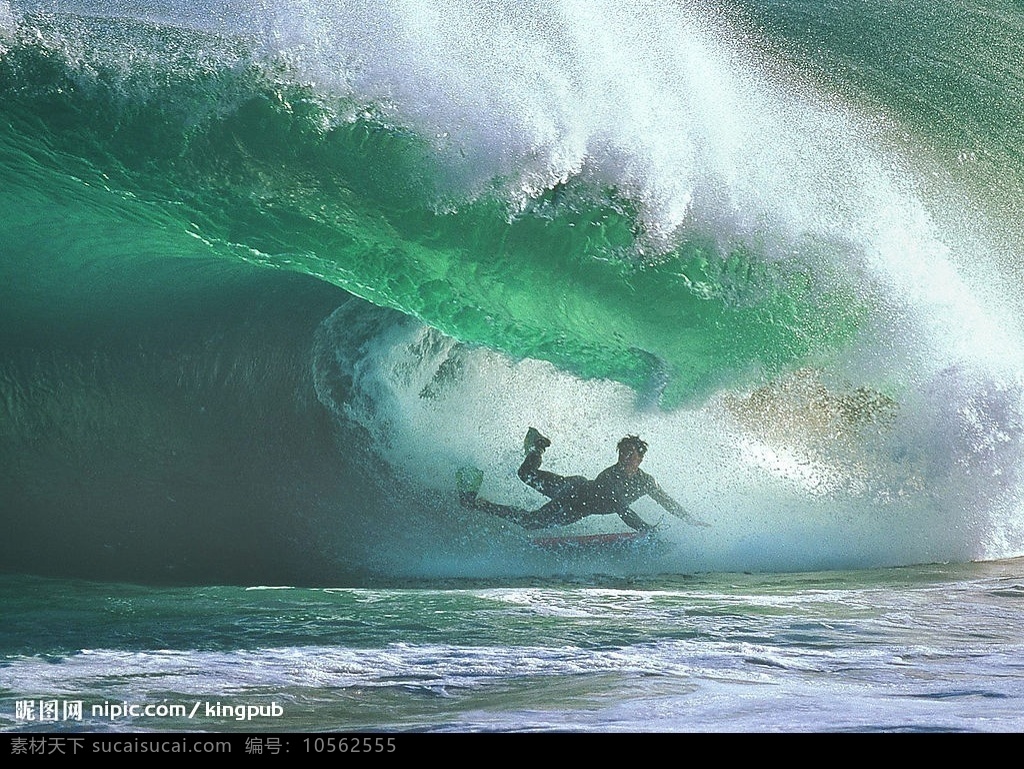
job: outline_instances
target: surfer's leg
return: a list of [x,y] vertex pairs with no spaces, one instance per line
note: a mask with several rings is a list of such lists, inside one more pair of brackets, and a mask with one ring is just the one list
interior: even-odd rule
[[519,478],[525,483],[551,499],[556,497],[565,491],[564,477],[540,469],[544,452],[550,445],[550,440],[541,434],[535,428],[530,427],[524,440],[525,457],[518,471]]
[[559,500],[552,500],[537,510],[531,511],[507,505],[498,504],[484,499],[473,493],[462,493],[460,497],[460,503],[467,508],[487,513],[510,521],[527,529],[539,529],[557,525],[565,525],[580,520],[583,516],[573,511],[570,506]]
[[563,476],[540,469],[542,458],[542,451],[529,451],[518,471],[518,477],[525,483],[552,500],[565,495],[575,488],[581,482],[587,482],[583,476]]
[[[566,498],[554,499],[532,513],[530,517],[530,525],[520,524],[527,528],[544,528],[552,526],[559,526],[571,524],[582,519],[586,514],[573,509]],[[568,478],[567,481],[571,481],[575,478]]]
[[514,507],[491,502],[474,495],[472,497],[463,496],[459,499],[465,507],[487,513],[510,521],[527,529],[541,528],[550,525],[543,516],[538,517],[539,511],[530,511]]

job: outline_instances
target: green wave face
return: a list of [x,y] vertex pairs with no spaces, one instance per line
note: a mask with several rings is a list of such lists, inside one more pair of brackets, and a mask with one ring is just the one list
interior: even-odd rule
[[364,584],[367,576],[564,575],[564,562],[530,554],[520,532],[483,517],[467,519],[450,486],[457,467],[484,470],[483,494],[508,503],[534,505],[513,470],[524,427],[532,423],[553,438],[552,470],[594,474],[621,435],[640,432],[652,446],[645,466],[672,496],[714,524],[707,532],[671,521],[664,558],[624,561],[623,573],[846,568],[1015,556],[1023,552],[1024,346],[1019,257],[1024,248],[1024,129],[1019,114],[1024,15],[1018,2],[744,0],[722,3],[699,0],[403,0],[223,0],[0,0],[0,508],[11,535],[0,542],[3,569],[102,578],[283,584]]
[[[4,172],[13,182],[3,200],[3,220],[9,243],[37,234],[51,205],[62,206],[64,219],[79,217],[79,228],[107,233],[102,257],[91,238],[63,244],[59,260],[68,274],[95,272],[98,260],[116,260],[118,270],[138,273],[132,284],[151,285],[163,271],[187,282],[186,271],[155,267],[147,256],[220,259],[228,272],[239,261],[303,272],[335,284],[372,302],[410,314],[459,339],[522,357],[542,358],[585,378],[613,378],[639,389],[661,392],[664,406],[675,405],[757,372],[776,372],[839,346],[855,328],[861,311],[847,282],[803,259],[780,262],[756,237],[744,238],[708,227],[684,229],[653,247],[641,197],[584,167],[522,200],[514,200],[512,177],[492,176],[474,190],[458,189],[451,179],[463,172],[451,151],[393,117],[391,108],[301,84],[294,67],[257,58],[249,41],[153,25],[76,17],[28,16],[4,44],[0,65]],[[38,282],[53,265],[53,255],[25,278]],[[59,274],[47,290],[63,291]]]

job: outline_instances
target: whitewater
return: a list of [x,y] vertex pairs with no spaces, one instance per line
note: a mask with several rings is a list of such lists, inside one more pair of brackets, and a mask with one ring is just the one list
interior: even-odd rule
[[[0,0],[0,509],[8,534],[0,544],[4,630],[0,642],[0,727],[16,731],[47,727],[15,718],[13,701],[97,692],[138,702],[227,691],[242,705],[286,693],[287,729],[602,730],[1020,729],[1019,617],[1024,529],[1021,490],[1024,329],[1019,274],[1024,193],[1024,136],[1020,119],[1024,17],[1014,3],[816,3],[791,0],[576,2],[269,0],[214,3]],[[617,439],[637,432],[651,445],[643,468],[711,528],[690,527],[643,500],[635,509],[658,533],[635,546],[551,552],[510,523],[459,507],[453,477],[460,466],[480,467],[487,499],[532,508],[544,501],[515,477],[527,426],[551,436],[547,468],[592,477],[614,461]],[[231,723],[92,722],[63,728],[230,729]],[[560,533],[620,531],[619,521],[594,516]]]

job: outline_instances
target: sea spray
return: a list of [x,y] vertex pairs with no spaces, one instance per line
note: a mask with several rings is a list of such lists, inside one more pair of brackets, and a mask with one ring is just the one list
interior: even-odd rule
[[[609,381],[580,381],[541,361],[514,361],[492,351],[470,348],[411,321],[376,325],[377,332],[364,337],[357,356],[330,356],[321,376],[346,382],[345,401],[329,401],[339,419],[363,425],[377,455],[413,488],[423,489],[449,527],[489,531],[498,543],[484,568],[468,557],[456,569],[467,575],[521,574],[525,533],[502,521],[459,509],[454,492],[455,469],[469,465],[484,470],[483,496],[530,509],[545,501],[516,478],[525,427],[536,426],[553,439],[544,464],[555,473],[593,475],[615,461],[614,445],[623,434],[639,432],[652,447],[644,466],[675,499],[714,526],[711,530],[693,529],[646,500],[635,507],[645,519],[662,527],[659,537],[670,548],[638,557],[631,567],[642,574],[683,568],[707,571],[750,569],[778,571],[892,565],[909,558],[916,561],[957,560],[999,557],[1014,547],[1021,441],[1019,391],[953,368],[898,399],[809,370],[755,392],[723,395],[698,408],[670,412],[638,408],[634,392]],[[343,342],[359,327],[350,307],[333,315],[321,329],[323,350],[353,349]],[[618,530],[617,519],[590,518],[572,531]],[[437,555],[456,547],[457,537],[439,548]],[[531,569],[545,570],[526,557]]]
[[[862,71],[837,84],[790,45],[792,32],[700,4],[328,4],[231,3],[220,8],[17,2],[6,5],[0,72],[0,140],[4,358],[2,368],[5,515],[18,525],[4,558],[18,567],[164,579],[247,579],[255,573],[438,576],[650,570],[829,568],[1008,555],[1022,552],[1019,500],[1020,299],[1013,273],[1020,232],[1001,219],[1021,169],[1007,168],[1007,193],[974,191],[971,154],[948,156],[956,126],[938,138],[905,109],[916,84],[890,62],[880,87],[862,89]],[[651,437],[650,469],[679,500],[717,524],[700,532],[669,519],[663,531],[668,553],[573,563],[534,552],[521,532],[458,509],[449,481],[461,463],[486,469],[485,493],[526,506],[540,503],[513,476],[522,431],[531,422],[553,433],[555,469],[592,474],[613,460],[606,448],[628,431]],[[864,62],[867,48],[830,54],[833,38],[812,56]],[[972,125],[971,142],[995,152],[997,131]]]

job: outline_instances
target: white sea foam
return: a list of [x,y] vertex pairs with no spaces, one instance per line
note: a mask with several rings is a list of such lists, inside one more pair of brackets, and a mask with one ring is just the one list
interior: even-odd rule
[[[663,524],[660,550],[579,558],[576,568],[624,572],[760,570],[773,571],[860,567],[1000,557],[1015,553],[1021,545],[1017,516],[1020,449],[1019,392],[954,368],[906,394],[895,416],[864,431],[833,421],[822,427],[823,405],[808,406],[797,398],[797,409],[758,412],[753,425],[738,414],[732,396],[717,397],[700,408],[667,412],[637,408],[636,394],[615,382],[579,380],[537,360],[514,361],[487,350],[466,348],[435,332],[411,322],[388,327],[366,346],[354,367],[353,396],[338,408],[369,430],[382,457],[441,503],[454,505],[454,469],[471,464],[484,470],[483,497],[532,509],[545,501],[515,477],[525,427],[534,425],[553,438],[544,465],[558,473],[593,475],[615,461],[614,445],[623,434],[639,432],[652,446],[644,466],[683,505],[714,525],[711,529],[692,528],[645,499],[636,505],[643,518]],[[488,556],[483,572],[470,558],[451,568],[462,574],[515,573],[545,568],[542,556],[517,550],[499,557]],[[514,528],[500,522],[466,512],[457,527]],[[616,518],[588,520],[579,530],[605,530],[619,526]],[[786,420],[779,431],[762,429],[761,421]],[[417,557],[412,573],[432,568]],[[336,320],[343,335],[351,326],[343,316]]]
[[10,4],[7,0],[0,0],[0,35],[13,29],[16,22],[15,17]]
[[980,290],[990,270],[981,232],[951,233],[943,212],[918,196],[919,170],[881,137],[887,119],[825,95],[781,64],[764,65],[740,29],[701,3],[510,4],[497,2],[346,4],[343,16],[334,5],[307,1],[302,15],[276,17],[274,44],[300,53],[299,65],[325,85],[382,103],[448,153],[455,188],[469,196],[501,179],[507,194],[528,196],[578,174],[603,179],[636,200],[651,244],[657,250],[685,232],[702,231],[729,243],[746,242],[813,275],[829,291],[829,275],[839,276],[863,305],[862,335],[821,370],[824,389],[863,388],[888,394],[896,403],[893,420],[872,435],[808,436],[815,406],[805,402],[796,431],[782,439],[741,423],[721,400],[675,415],[638,411],[633,394],[609,382],[582,382],[538,361],[514,362],[484,351],[465,352],[459,382],[423,398],[452,342],[424,342],[425,329],[394,330],[366,351],[359,384],[374,407],[362,417],[397,465],[439,490],[458,463],[478,464],[486,470],[484,493],[526,506],[540,501],[515,480],[516,446],[529,423],[549,432],[557,444],[548,456],[554,470],[592,474],[614,460],[612,445],[623,433],[639,431],[653,442],[648,465],[675,496],[718,524],[711,531],[678,530],[685,568],[806,568],[1008,556],[1024,551],[1019,509],[1022,350],[1018,322],[1007,322],[1007,301]]
[[[540,362],[511,360],[485,351],[462,351],[459,375],[424,398],[453,343],[413,326],[390,330],[365,349],[356,370],[359,398],[344,407],[374,435],[393,463],[429,489],[446,489],[454,466],[478,463],[487,473],[485,493],[526,506],[540,501],[513,477],[520,434],[529,423],[548,431],[557,442],[548,459],[561,472],[592,474],[614,460],[611,447],[621,434],[639,431],[653,443],[648,466],[680,500],[717,524],[711,531],[672,528],[680,568],[804,568],[1006,556],[1024,552],[1024,527],[1019,510],[1022,351],[1020,323],[1007,307],[1013,296],[989,296],[991,260],[983,233],[959,229],[964,213],[946,211],[919,195],[923,172],[885,140],[890,119],[823,92],[781,60],[766,64],[746,30],[703,2],[542,3],[454,0],[442,2],[299,2],[226,3],[216,12],[182,3],[161,4],[159,18],[252,35],[326,93],[352,96],[431,139],[449,171],[451,204],[497,189],[514,205],[566,179],[582,176],[609,185],[636,203],[650,250],[656,251],[695,231],[731,245],[747,243],[828,291],[834,276],[862,307],[862,334],[830,360],[807,362],[820,369],[822,386],[837,392],[862,386],[893,398],[897,415],[880,434],[843,436],[832,445],[813,435],[813,402],[787,412],[797,424],[788,436],[765,434],[779,414],[763,412],[760,426],[739,421],[723,396],[690,411],[666,414],[637,409],[634,394],[610,382],[582,382]],[[1,21],[40,3],[1,4]]]

